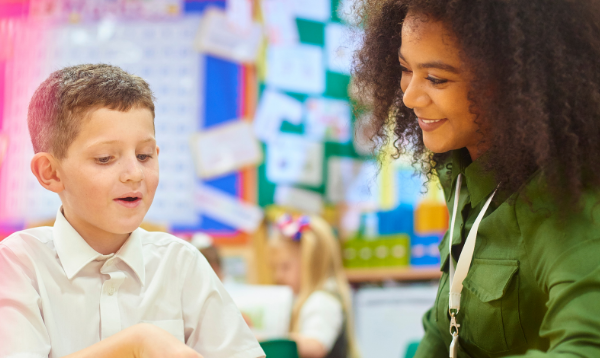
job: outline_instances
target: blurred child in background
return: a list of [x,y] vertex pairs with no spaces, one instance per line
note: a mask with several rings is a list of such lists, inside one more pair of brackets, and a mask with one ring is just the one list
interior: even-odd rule
[[290,286],[296,297],[292,312],[290,337],[297,343],[300,358],[337,358],[358,357],[353,332],[353,321],[350,288],[343,271],[340,249],[331,227],[321,218],[314,216],[302,216],[294,219],[289,215],[284,215],[278,221],[270,242],[271,254],[276,283]]

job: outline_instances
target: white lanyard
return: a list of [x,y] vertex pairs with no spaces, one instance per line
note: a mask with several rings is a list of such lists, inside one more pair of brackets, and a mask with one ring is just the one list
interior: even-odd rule
[[452,240],[454,236],[454,229],[456,217],[458,209],[458,204],[462,181],[462,176],[460,173],[457,179],[452,218],[450,225],[449,248],[449,280],[450,284],[449,295],[449,310],[451,318],[450,325],[450,332],[453,338],[449,348],[450,358],[456,358],[458,345],[458,329],[460,326],[456,321],[456,315],[460,309],[460,304],[461,294],[463,287],[463,282],[467,275],[471,264],[475,246],[478,228],[496,192],[496,190],[490,195],[476,219],[468,235],[456,267],[456,272],[452,257]]

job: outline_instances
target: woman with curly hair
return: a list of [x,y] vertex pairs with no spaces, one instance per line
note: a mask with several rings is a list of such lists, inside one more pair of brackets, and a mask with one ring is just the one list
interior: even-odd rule
[[366,102],[358,107],[368,109],[379,138],[393,142],[399,155],[411,151],[427,177],[438,176],[443,187],[450,213],[450,229],[440,245],[442,276],[435,305],[424,317],[425,334],[416,357],[600,357],[600,169],[600,0],[366,0],[363,8],[364,44],[356,58],[354,77],[357,91]]

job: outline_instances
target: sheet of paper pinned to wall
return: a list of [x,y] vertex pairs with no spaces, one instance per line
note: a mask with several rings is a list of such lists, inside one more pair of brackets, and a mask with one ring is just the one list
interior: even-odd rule
[[313,191],[293,187],[286,185],[280,185],[276,187],[274,197],[275,204],[283,207],[292,208],[308,214],[321,214],[323,210],[323,199],[321,195]]
[[299,39],[299,36],[294,14],[294,2],[287,0],[262,0],[261,3],[262,7],[261,7],[266,28],[267,36],[269,43],[273,45],[291,45],[297,43]]
[[268,144],[267,149],[267,179],[273,183],[284,184],[301,184],[311,186],[320,186],[322,182],[324,149],[323,143],[310,140],[300,135],[288,134],[281,134]]
[[210,8],[205,12],[196,37],[194,41],[194,48],[198,51],[206,53],[237,62],[246,63],[252,63],[256,62],[262,38],[262,29],[258,23],[252,22],[248,25],[241,24],[241,27],[232,23],[228,18],[224,11],[214,8]]
[[263,218],[263,212],[260,207],[241,201],[240,199],[209,186],[198,184],[196,188],[194,199],[197,209],[203,214],[247,233],[253,233],[259,226]]
[[263,93],[254,118],[254,131],[256,136],[263,141],[267,142],[278,135],[283,121],[285,120],[295,125],[301,124],[303,113],[302,103],[296,99],[271,89],[266,89]]
[[211,127],[208,131],[199,132],[192,136],[192,148],[195,160],[197,174],[201,178],[209,178],[225,174],[242,168],[248,166],[259,164],[262,160],[262,150],[258,141],[254,135],[250,123],[242,120],[239,120],[215,127]]
[[330,19],[331,15],[331,0],[293,0],[295,16],[301,18],[322,22],[326,22]]
[[289,286],[253,285],[232,284],[225,284],[226,289],[246,320],[251,330],[259,340],[267,340],[280,338],[284,338],[288,336],[293,300],[293,292]]
[[226,12],[227,20],[229,25],[234,27],[237,31],[246,31],[250,30],[253,24],[253,0],[228,0],[226,3]]
[[350,74],[351,67],[354,54],[357,51],[361,44],[363,36],[362,32],[356,29],[352,29],[344,25],[336,23],[329,23],[325,29],[325,48],[327,56],[327,66],[329,70],[346,74]]
[[379,186],[377,174],[378,172],[377,163],[370,161],[363,161],[345,157],[331,156],[328,161],[328,172],[326,188],[326,196],[328,200],[333,203],[345,202],[351,205],[359,205],[370,208],[376,209],[379,205]]
[[323,94],[325,87],[325,74],[323,60],[323,49],[318,46],[299,44],[300,45],[278,46],[270,46],[267,51],[267,60],[268,70],[266,76],[266,83],[270,86],[285,91],[317,95]]
[[343,143],[347,143],[352,139],[351,110],[349,103],[347,101],[341,100],[322,98],[310,98],[305,103],[306,113],[305,134],[312,139],[322,141],[329,141]]
[[336,11],[339,18],[343,20],[345,23],[350,24],[355,26],[361,21],[361,17],[359,15],[357,11],[357,2],[362,0],[340,0]]

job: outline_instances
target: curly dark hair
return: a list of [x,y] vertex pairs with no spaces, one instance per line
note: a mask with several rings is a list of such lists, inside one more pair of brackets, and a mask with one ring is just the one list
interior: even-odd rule
[[[359,6],[361,23],[365,30],[364,43],[355,58],[353,71],[355,90],[366,98],[378,139],[393,141],[397,156],[411,150],[415,164],[420,163],[423,171],[429,178],[436,173],[436,168],[444,163],[449,153],[431,153],[424,146],[421,130],[413,111],[404,105],[400,86],[401,70],[398,58],[403,21],[408,12],[424,15],[425,21],[441,21],[456,37],[462,60],[474,74],[469,95],[472,111],[480,124],[484,121],[491,134],[486,140],[486,169],[492,171],[505,189],[517,192],[538,168],[543,172],[550,194],[562,204],[576,204],[585,188],[600,186],[600,80],[600,0],[363,0]],[[393,124],[394,136],[386,134],[387,124]],[[357,110],[365,109],[359,102]]]

